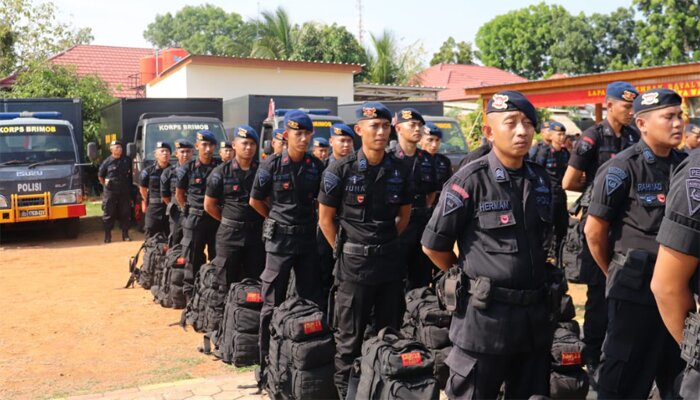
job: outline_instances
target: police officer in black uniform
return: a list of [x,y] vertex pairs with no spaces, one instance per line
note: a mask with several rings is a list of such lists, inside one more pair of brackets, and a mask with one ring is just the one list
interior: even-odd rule
[[540,147],[535,156],[535,162],[543,166],[546,170],[550,177],[553,197],[553,238],[549,256],[557,258],[567,231],[569,216],[567,210],[567,196],[562,187],[562,180],[567,167],[570,156],[568,150],[564,147],[564,143],[566,136],[566,129],[564,125],[555,121],[550,121],[548,129],[548,134],[550,138],[549,144]]
[[355,111],[359,120],[355,126],[355,131],[362,139],[362,146],[360,150],[332,164],[324,171],[319,200],[319,223],[326,239],[335,249],[337,263],[335,272],[337,291],[335,299],[336,351],[336,369],[335,382],[342,400],[346,397],[350,368],[354,359],[360,355],[363,338],[372,313],[374,317],[373,326],[378,330],[386,326],[399,328],[405,306],[403,297],[404,289],[405,263],[396,255],[399,250],[398,236],[406,227],[410,218],[412,198],[408,191],[408,181],[409,171],[405,164],[384,151],[391,132],[391,112],[379,102],[366,102]]
[[123,241],[131,241],[128,232],[131,221],[131,201],[132,167],[131,159],[123,155],[123,147],[121,141],[111,141],[110,148],[111,155],[104,160],[99,169],[98,174],[99,181],[104,187],[102,208],[103,212],[104,242],[111,243],[111,231],[114,225],[115,218],[119,218]]
[[177,201],[173,201],[173,196],[176,192],[177,182],[177,168],[184,165],[192,159],[194,145],[186,139],[179,139],[175,141],[175,155],[177,162],[175,165],[171,165],[163,170],[161,177],[160,190],[163,202],[166,206],[166,215],[169,221],[169,245],[172,246],[182,241],[181,211]]
[[693,151],[700,151],[700,134],[700,129],[697,125],[691,124],[687,124],[685,128],[685,144],[683,149],[686,153],[690,155]]
[[170,166],[169,162],[171,154],[171,148],[169,144],[165,142],[157,142],[154,150],[155,162],[151,165],[141,171],[139,178],[139,188],[142,200],[142,209],[145,210],[145,237],[148,238],[158,233],[162,233],[168,236],[168,222],[166,214],[166,205],[163,201],[161,195],[161,179],[163,171]]
[[[632,123],[633,109],[632,103],[638,94],[635,88],[627,82],[614,82],[608,85],[606,92],[607,114],[604,121],[593,126],[586,130],[576,144],[570,158],[568,166],[561,184],[565,190],[585,192],[578,201],[582,207],[581,226],[585,226],[586,210],[590,202],[590,189],[599,166],[621,151],[639,141],[638,131],[628,125]],[[580,278],[587,286],[587,295],[584,314],[583,333],[583,340],[586,345],[584,355],[589,374],[593,374],[599,363],[602,347],[607,325],[607,310],[605,298],[605,277],[592,259],[585,240],[580,256],[581,264]],[[595,388],[595,380],[592,384]]]
[[[549,395],[551,328],[547,299],[548,273],[544,243],[551,230],[551,193],[548,175],[541,166],[525,160],[537,126],[537,112],[527,98],[517,91],[502,91],[492,96],[487,105],[488,124],[484,126],[484,133],[493,145],[490,153],[460,169],[444,186],[440,199],[422,238],[423,249],[439,268],[446,271],[452,267],[463,275],[465,296],[458,297],[450,329],[450,337],[453,347],[446,361],[451,371],[445,392],[450,399],[497,398],[501,387],[505,382],[505,398],[526,399],[533,395]],[[459,251],[459,259],[453,249],[456,240]]]
[[397,145],[390,152],[394,158],[404,163],[409,172],[408,180],[409,190],[413,197],[410,222],[399,238],[402,248],[401,252],[407,265],[407,289],[412,289],[426,286],[431,282],[432,274],[432,265],[420,247],[420,239],[431,212],[431,207],[435,199],[435,193],[439,188],[432,158],[427,152],[417,147],[423,135],[425,122],[421,114],[413,108],[404,108],[395,114],[394,120],[398,141]]
[[336,123],[331,126],[329,141],[331,148],[331,153],[326,164],[329,165],[354,152],[354,142],[355,136],[352,128],[345,124],[341,123]]
[[[218,222],[204,211],[204,199],[206,188],[206,181],[213,169],[219,165],[219,161],[213,157],[217,144],[216,136],[210,130],[202,130],[197,133],[197,142],[198,158],[191,160],[177,170],[177,183],[176,194],[177,202],[184,211],[185,219],[183,223],[183,238],[181,242],[183,249],[183,254],[187,261],[183,290],[188,300],[193,295],[194,287],[194,280],[201,266],[207,259],[211,262],[216,256],[216,249],[215,245]],[[203,254],[206,246],[207,257]]]
[[232,142],[224,140],[219,143],[219,156],[222,163],[226,162],[233,159],[235,152],[233,147]]
[[287,141],[287,149],[278,154],[272,154],[262,163],[258,169],[250,196],[250,205],[266,219],[263,225],[263,236],[267,253],[265,270],[261,273],[263,305],[260,318],[260,333],[261,371],[265,370],[265,361],[269,347],[269,325],[274,307],[282,303],[286,297],[291,270],[294,269],[296,289],[299,296],[321,304],[320,276],[316,240],[316,203],[323,165],[319,160],[306,152],[313,133],[313,125],[308,115],[300,110],[293,110],[286,113],[284,120],[285,134]]
[[[651,286],[661,317],[666,327],[677,343],[681,343],[683,361],[687,362],[680,390],[681,397],[685,399],[697,398],[700,390],[700,316],[697,312],[696,298],[700,293],[700,273],[698,273],[698,262],[700,258],[700,152],[695,152],[679,165],[671,181],[665,212],[657,237],[660,246]],[[688,323],[684,325],[686,318]]]
[[262,240],[262,217],[248,204],[258,164],[255,158],[256,150],[259,139],[256,131],[248,125],[241,125],[234,128],[232,141],[235,152],[234,159],[215,168],[207,180],[207,188],[203,206],[207,213],[220,222],[216,237],[216,246],[217,258],[214,262],[221,261],[225,265],[228,284],[248,278],[258,279],[263,269],[265,261],[265,252]]
[[550,124],[550,121],[543,121],[540,132],[542,138],[532,147],[528,153],[528,160],[536,162],[537,154],[543,149],[550,148],[552,141],[551,132],[549,128]]
[[650,287],[658,246],[655,239],[662,222],[671,173],[687,155],[675,149],[682,141],[683,123],[681,106],[682,98],[670,89],[653,89],[638,96],[634,102],[635,119],[642,134],[641,141],[602,165],[594,183],[592,198],[585,227],[585,233],[590,251],[595,261],[607,278],[606,292],[608,303],[608,327],[603,349],[603,360],[598,371],[598,396],[602,399],[628,398],[633,399],[647,398],[655,381],[661,398],[675,398],[673,384],[683,367],[678,346],[664,326]]
[[328,165],[327,164],[329,153],[329,143],[327,139],[321,137],[317,138],[314,138],[312,142],[312,152],[313,156],[319,159],[324,165]]
[[434,161],[437,185],[440,189],[444,184],[452,175],[451,162],[449,158],[443,154],[439,153],[439,151],[443,135],[442,131],[434,122],[427,122],[425,126],[425,131],[420,143],[422,149],[432,156]]

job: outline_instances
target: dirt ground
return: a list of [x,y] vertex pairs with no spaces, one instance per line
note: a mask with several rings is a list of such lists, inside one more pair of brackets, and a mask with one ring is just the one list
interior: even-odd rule
[[[179,321],[181,311],[163,308],[153,303],[149,290],[123,288],[128,276],[128,261],[140,245],[143,236],[132,231],[133,242],[121,242],[115,229],[116,241],[108,245],[103,244],[99,219],[89,218],[82,221],[82,234],[77,240],[63,239],[60,232],[44,228],[23,232],[2,233],[0,237],[0,303],[3,308],[3,327],[0,332],[0,399],[51,398],[114,390],[148,384],[232,373],[236,370],[195,350],[201,343],[201,336],[190,329],[186,332],[169,324]],[[578,319],[583,315],[581,305],[586,289],[579,285],[571,285],[570,293],[575,297]]]

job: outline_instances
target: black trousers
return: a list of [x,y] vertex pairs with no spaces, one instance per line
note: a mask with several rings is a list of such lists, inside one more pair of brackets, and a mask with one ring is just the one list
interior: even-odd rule
[[[372,285],[338,280],[335,301],[335,312],[334,317],[336,349],[335,363],[336,371],[334,379],[339,392],[344,399],[347,391],[350,369],[355,358],[361,356],[361,349],[367,325],[371,322],[377,331],[387,326],[397,329],[400,327],[405,309],[404,284],[401,280]],[[373,315],[373,321],[369,320]]]
[[145,216],[145,221],[144,226],[146,239],[158,233],[162,233],[168,237],[169,231],[168,217],[165,215],[166,211],[166,207],[164,203],[156,203],[148,205]]
[[239,282],[244,279],[249,278],[259,279],[262,272],[265,266],[265,259],[266,255],[262,238],[262,223],[248,224],[243,228],[235,228],[224,224],[220,224],[216,235],[216,248],[217,258],[224,261],[228,286],[235,282]]
[[321,305],[323,309],[326,309],[331,289],[333,285],[334,281],[333,273],[335,262],[333,255],[333,250],[319,227],[317,230],[317,239],[319,262],[320,267],[321,289],[322,303]]
[[422,249],[420,242],[423,232],[427,224],[427,217],[423,216],[412,216],[406,228],[399,237],[402,255],[407,269],[407,290],[428,286],[432,280],[432,275],[434,266]]
[[200,268],[205,262],[213,260],[216,256],[216,249],[215,245],[218,222],[212,218],[207,214],[200,216],[190,214],[186,218],[183,224],[183,238],[181,242],[183,249],[183,255],[187,262],[184,279],[183,290],[188,300],[194,294],[194,280]]
[[[680,357],[679,347],[664,325],[656,305],[644,305],[624,300],[608,298],[609,314],[608,330],[603,351],[603,361],[599,369],[598,384],[598,399],[647,399],[653,384],[655,381],[661,398],[666,399],[679,398],[674,389],[674,382],[683,371],[684,363]],[[700,394],[695,393],[696,398]]]
[[509,354],[488,354],[469,351],[453,346],[445,363],[450,367],[450,375],[446,385],[445,392],[450,400],[494,399],[498,398],[501,387],[505,382],[505,399],[527,399],[534,395],[549,396],[550,363],[550,349],[544,348],[528,352]]
[[[606,280],[605,276],[593,259],[584,236],[580,255],[581,259],[581,270],[580,277],[582,282],[586,283],[587,287],[587,292],[584,312],[583,335],[583,341],[586,345],[583,356],[586,363],[595,367],[599,364],[601,355],[603,342],[606,334],[608,322],[608,316],[607,301],[605,297],[605,290]],[[580,226],[582,231],[585,224],[585,215]]]
[[114,192],[109,190],[105,190],[103,196],[102,208],[103,212],[103,224],[105,231],[111,231],[113,228],[117,218],[122,231],[128,231],[131,224],[131,198],[128,189],[125,189],[119,192]]
[[181,215],[180,209],[175,203],[171,202],[166,209],[166,213],[168,217],[169,227],[169,245],[173,246],[176,244],[181,243],[183,236],[183,232],[182,223],[185,217]]
[[265,268],[260,277],[262,284],[261,292],[263,301],[260,317],[259,341],[261,370],[264,371],[269,350],[270,331],[269,327],[274,308],[282,303],[286,298],[290,274],[293,268],[296,279],[296,293],[301,297],[319,304],[321,300],[320,280],[318,258],[315,250],[301,254],[284,254],[267,252]]

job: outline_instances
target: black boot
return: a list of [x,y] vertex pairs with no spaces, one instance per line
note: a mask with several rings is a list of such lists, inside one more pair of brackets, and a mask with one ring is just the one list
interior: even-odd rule
[[104,243],[111,243],[111,230],[109,230],[105,229],[104,234]]
[[124,231],[122,231],[122,237],[123,241],[131,241],[131,238],[129,237],[128,230]]

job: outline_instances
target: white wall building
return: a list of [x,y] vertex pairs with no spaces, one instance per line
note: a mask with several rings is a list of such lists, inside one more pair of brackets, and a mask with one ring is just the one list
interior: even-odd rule
[[164,71],[146,86],[146,97],[153,98],[221,97],[225,100],[250,94],[316,96],[337,96],[339,104],[348,103],[354,101],[354,90],[353,81],[354,75],[361,72],[363,66],[356,64],[351,64],[277,60],[215,56],[189,55]]

